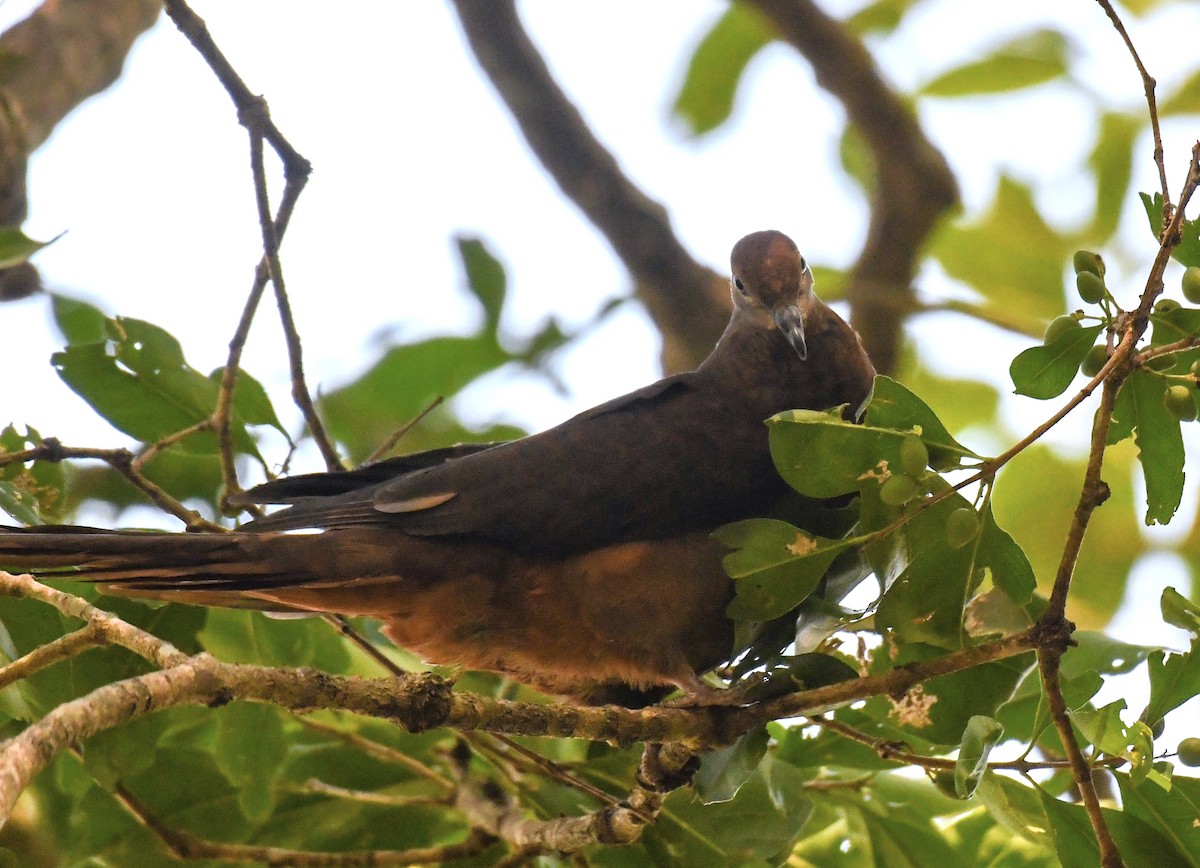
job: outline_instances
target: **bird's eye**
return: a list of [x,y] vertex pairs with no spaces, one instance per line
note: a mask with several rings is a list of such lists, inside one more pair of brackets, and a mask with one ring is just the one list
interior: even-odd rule
[[738,291],[744,295],[748,293],[741,279],[737,277],[734,277],[733,282],[734,286]]
[[801,272],[807,271],[809,268],[805,258],[802,256],[800,259],[800,266]]

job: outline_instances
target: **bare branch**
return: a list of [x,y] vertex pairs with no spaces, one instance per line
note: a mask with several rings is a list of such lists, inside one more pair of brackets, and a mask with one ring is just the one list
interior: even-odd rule
[[1137,68],[1142,81],[1154,143],[1153,159],[1158,170],[1165,212],[1163,216],[1164,222],[1171,218],[1171,200],[1164,159],[1164,153],[1155,94],[1156,82],[1144,65],[1134,44],[1115,9],[1108,0],[1097,0],[1125,44]]
[[633,277],[638,294],[664,335],[663,362],[668,371],[694,368],[707,354],[727,324],[729,309],[727,278],[697,263],[674,235],[665,207],[646,196],[624,175],[611,153],[594,137],[577,109],[560,89],[520,23],[512,0],[454,0],[454,4],[475,57],[512,113],[532,150],[565,193],[605,236]]
[[862,134],[875,160],[876,184],[872,194],[870,224],[864,247],[851,273],[847,290],[853,322],[877,370],[886,374],[895,369],[904,318],[915,306],[911,285],[922,246],[935,221],[958,201],[957,184],[943,156],[924,134],[907,103],[886,84],[862,42],[810,0],[748,0],[772,21],[784,39],[810,61],[819,83],[842,103],[850,120]]
[[[28,155],[44,142],[59,122],[82,102],[110,86],[120,75],[125,59],[135,39],[156,21],[161,5],[157,0],[96,0],[92,2],[44,2],[37,10],[0,36],[0,55],[11,60],[0,69],[0,226],[19,226],[27,216],[26,173]],[[26,263],[0,270],[0,300],[17,299],[41,290],[40,277],[32,264]]]

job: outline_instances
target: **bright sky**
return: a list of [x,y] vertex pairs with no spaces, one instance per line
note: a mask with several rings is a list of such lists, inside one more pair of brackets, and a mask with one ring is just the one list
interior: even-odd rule
[[[266,97],[279,128],[316,167],[284,243],[282,263],[304,343],[310,385],[329,391],[367,368],[388,339],[455,332],[474,315],[452,247],[455,233],[479,234],[508,268],[512,302],[504,326],[513,334],[533,333],[551,312],[574,327],[585,323],[606,300],[629,293],[629,281],[605,243],[538,167],[465,45],[447,4],[362,1],[352,5],[305,0],[195,1],[195,7],[250,88]],[[161,325],[181,339],[193,367],[206,372],[220,365],[260,252],[245,138],[226,94],[182,36],[165,19],[136,45],[120,83],[73,114],[32,159],[28,234],[43,239],[69,233],[35,259],[49,287]],[[813,262],[849,265],[862,239],[866,214],[862,198],[836,165],[841,108],[817,88],[805,63],[785,46],[772,46],[752,63],[731,126],[695,142],[671,121],[668,110],[690,52],[725,6],[720,2],[662,3],[618,0],[597,6],[530,0],[519,8],[560,83],[633,179],[669,208],[676,231],[697,258],[723,271],[731,244],[748,231],[771,227],[790,233]],[[985,207],[1001,171],[1038,184],[1039,201],[1051,216],[1068,225],[1083,218],[1092,194],[1083,167],[1096,130],[1076,95],[1101,92],[1122,109],[1142,104],[1141,85],[1123,48],[1096,4],[1013,0],[1000,5],[928,0],[909,16],[904,31],[875,46],[888,76],[907,89],[1037,25],[1068,22],[1081,80],[966,105],[923,101],[920,117],[956,168],[969,209]],[[560,396],[537,378],[490,377],[459,400],[467,419],[516,421],[536,430],[657,378],[657,336],[639,309],[632,304],[554,363],[571,394]],[[123,445],[126,438],[95,418],[44,362],[60,345],[41,297],[0,309],[8,336],[2,415],[75,445]],[[1008,392],[1007,360],[1028,343],[953,317],[917,321],[911,331],[944,370],[990,378]],[[1193,63],[1200,4],[1188,4],[1128,25],[1166,93]],[[243,364],[287,405],[287,359],[272,318],[266,314],[255,328]],[[1177,121],[1166,126],[1168,166],[1176,185],[1196,128]],[[1004,405],[1015,430],[1041,420],[1047,405],[1011,398]],[[1134,190],[1156,187],[1147,139],[1136,156]],[[22,17],[32,2],[0,3],[0,27]],[[919,282],[932,295],[955,291],[931,268]],[[1119,631],[1123,638],[1146,641],[1144,623],[1140,614]],[[1127,233],[1146,252],[1140,218],[1131,213]],[[1145,264],[1116,259],[1116,274]],[[1067,431],[1077,444],[1087,418]],[[857,5],[838,0],[826,6],[847,11]],[[1147,581],[1161,589],[1162,568]]]

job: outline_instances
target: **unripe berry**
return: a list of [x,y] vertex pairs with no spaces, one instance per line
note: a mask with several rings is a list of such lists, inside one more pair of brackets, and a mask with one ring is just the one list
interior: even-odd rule
[[1200,738],[1192,738],[1183,739],[1179,744],[1177,750],[1177,755],[1180,762],[1184,765],[1191,767],[1196,767],[1200,766]]
[[1197,407],[1189,388],[1183,385],[1173,385],[1168,388],[1164,394],[1163,401],[1168,412],[1171,416],[1180,421],[1191,421],[1197,419]]
[[1200,267],[1196,266],[1191,266],[1185,269],[1182,278],[1182,292],[1187,301],[1193,304],[1200,304]]
[[961,507],[951,512],[947,519],[945,531],[947,542],[951,548],[957,549],[961,548],[971,541],[977,535],[980,525],[979,518],[973,509],[966,507]]
[[1084,250],[1077,250],[1073,256],[1073,267],[1076,274],[1086,273],[1090,273],[1102,278],[1105,273],[1105,267],[1103,261],[1099,255],[1093,252]]
[[929,460],[929,452],[921,438],[915,435],[907,435],[901,443],[900,450],[900,464],[904,474],[918,479],[924,472]]
[[1103,278],[1089,271],[1079,272],[1076,278],[1077,293],[1084,302],[1094,304],[1099,302],[1107,295]]
[[902,474],[894,474],[882,483],[880,490],[880,499],[886,504],[894,506],[901,506],[912,500],[919,493],[919,485],[916,479]]
[[1044,334],[1043,344],[1049,345],[1068,331],[1082,327],[1078,320],[1074,317],[1070,315],[1065,315],[1056,318],[1049,323]]
[[1108,359],[1108,353],[1106,345],[1100,344],[1092,347],[1085,357],[1080,366],[1081,371],[1085,376],[1092,377],[1096,376],[1104,366]]

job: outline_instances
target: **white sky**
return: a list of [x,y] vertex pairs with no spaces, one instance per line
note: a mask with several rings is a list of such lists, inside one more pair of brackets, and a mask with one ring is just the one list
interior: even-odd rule
[[[512,334],[532,334],[552,311],[567,325],[581,325],[608,299],[628,294],[629,280],[598,233],[565,200],[535,161],[468,51],[449,6],[439,2],[196,1],[194,6],[251,89],[266,96],[278,126],[315,168],[283,246],[284,270],[302,336],[311,386],[328,390],[350,381],[377,357],[383,334],[404,339],[463,330],[473,314],[451,241],[456,233],[479,234],[508,267],[511,301],[504,324]],[[220,365],[260,251],[245,137],[226,94],[182,36],[165,19],[136,45],[121,82],[74,113],[31,160],[29,235],[43,239],[69,233],[35,259],[49,287],[161,325],[181,339],[192,366],[205,372]],[[676,231],[697,258],[723,271],[731,244],[748,231],[771,227],[789,232],[813,262],[850,264],[866,229],[864,202],[836,165],[841,109],[816,86],[805,63],[782,44],[764,50],[748,70],[731,125],[698,141],[688,139],[667,113],[691,51],[725,4],[614,0],[601,6],[530,0],[519,8],[559,81],[635,182],[669,208]],[[1008,38],[1049,22],[1068,26],[1081,80],[974,103],[924,101],[921,119],[955,166],[969,210],[987,206],[1000,171],[1036,184],[1040,205],[1065,226],[1083,219],[1092,201],[1084,166],[1096,129],[1077,93],[1101,93],[1122,109],[1142,105],[1141,85],[1123,48],[1096,4],[1013,0],[1002,5],[929,0],[911,14],[902,32],[874,46],[888,77],[908,89]],[[658,377],[656,334],[636,305],[628,307],[554,363],[571,394],[558,396],[538,378],[489,377],[458,401],[467,419],[515,421],[537,430]],[[43,361],[60,347],[42,297],[0,307],[7,333],[0,425],[11,419],[76,445],[122,445],[128,441],[89,411]],[[1008,393],[1007,361],[1030,342],[944,316],[913,323],[911,333],[944,371],[989,378]],[[1128,25],[1165,94],[1193,64],[1200,4],[1185,4]],[[280,413],[288,411],[286,356],[269,311],[263,311],[243,365],[273,390]],[[1197,132],[1194,118],[1166,125],[1168,166],[1176,185]],[[1147,642],[1147,623],[1162,638],[1155,610],[1131,610],[1115,624],[1121,638]],[[1048,415],[1048,404],[1010,397],[1003,405],[1015,431]],[[1147,139],[1136,154],[1134,190],[1157,187]],[[0,27],[22,17],[32,2],[0,2]],[[1130,210],[1124,235],[1146,250],[1140,213]],[[930,268],[920,286],[931,295],[955,291]],[[1058,441],[1080,443],[1091,413],[1083,413]]]

